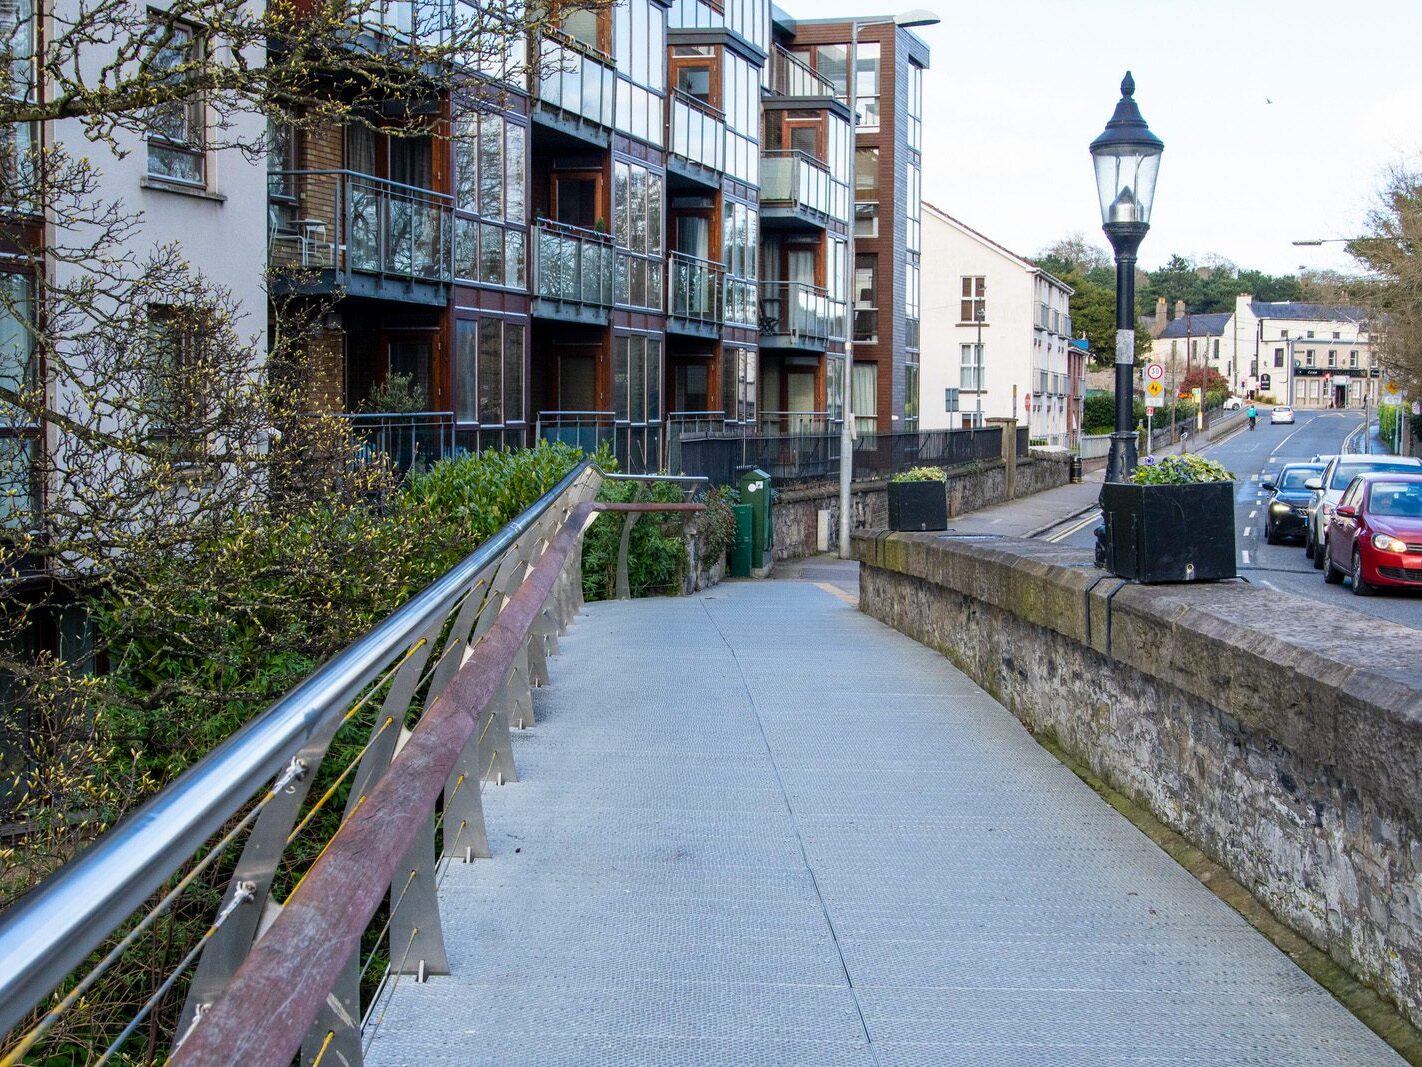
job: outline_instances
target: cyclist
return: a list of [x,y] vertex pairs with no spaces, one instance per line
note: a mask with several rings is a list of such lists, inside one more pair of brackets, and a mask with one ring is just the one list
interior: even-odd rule
[[1247,411],[1250,431],[1255,429],[1257,415],[1257,411],[1255,406],[1252,402]]

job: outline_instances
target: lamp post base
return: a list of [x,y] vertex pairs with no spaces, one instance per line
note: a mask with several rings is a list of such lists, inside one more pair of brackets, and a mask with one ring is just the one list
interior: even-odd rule
[[1105,482],[1114,482],[1127,481],[1138,467],[1138,456],[1137,437],[1135,433],[1117,431],[1112,433],[1105,478]]

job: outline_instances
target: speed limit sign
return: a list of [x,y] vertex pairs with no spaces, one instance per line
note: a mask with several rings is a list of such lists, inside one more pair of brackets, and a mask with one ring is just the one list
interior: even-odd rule
[[1145,375],[1148,380],[1153,381],[1159,381],[1163,379],[1164,375],[1164,369],[1162,364],[1154,362],[1145,365]]

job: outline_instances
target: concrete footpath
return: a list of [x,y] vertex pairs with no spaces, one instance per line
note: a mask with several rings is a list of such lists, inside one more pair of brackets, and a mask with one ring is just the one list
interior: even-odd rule
[[1302,971],[1033,740],[1020,722],[942,656],[859,612],[832,586],[842,565],[806,561],[807,581],[732,581],[690,597],[590,604],[563,639],[548,688],[536,690],[538,725],[514,735],[520,781],[483,790],[493,859],[445,865],[440,874],[444,936],[454,974],[388,985],[366,1028],[368,1067],[679,1065],[819,1067],[1260,1067],[1393,1067],[1403,1061]]

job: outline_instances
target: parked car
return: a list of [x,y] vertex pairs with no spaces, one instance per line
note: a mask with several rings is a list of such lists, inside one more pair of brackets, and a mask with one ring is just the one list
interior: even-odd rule
[[1271,494],[1266,508],[1265,539],[1268,544],[1280,544],[1284,539],[1303,538],[1306,534],[1310,504],[1314,493],[1305,486],[1308,480],[1322,473],[1325,463],[1292,463],[1284,466],[1279,472],[1275,481],[1262,481],[1262,487]]
[[1324,580],[1331,584],[1341,583],[1345,576],[1351,576],[1354,595],[1367,596],[1380,587],[1422,588],[1422,474],[1375,472],[1358,475],[1349,483],[1332,514],[1324,546]]
[[1305,551],[1316,569],[1322,569],[1324,558],[1324,541],[1332,513],[1344,491],[1357,475],[1378,471],[1405,473],[1422,471],[1422,459],[1411,457],[1353,454],[1337,456],[1329,462],[1321,476],[1310,480],[1305,484],[1315,493],[1310,508],[1310,524],[1306,532]]
[[1244,405],[1244,401],[1238,397],[1230,396],[1223,404],[1223,410],[1240,410]]
[[1284,405],[1279,405],[1272,408],[1270,416],[1271,425],[1286,424],[1291,425],[1295,423],[1295,415],[1294,411],[1291,407]]

